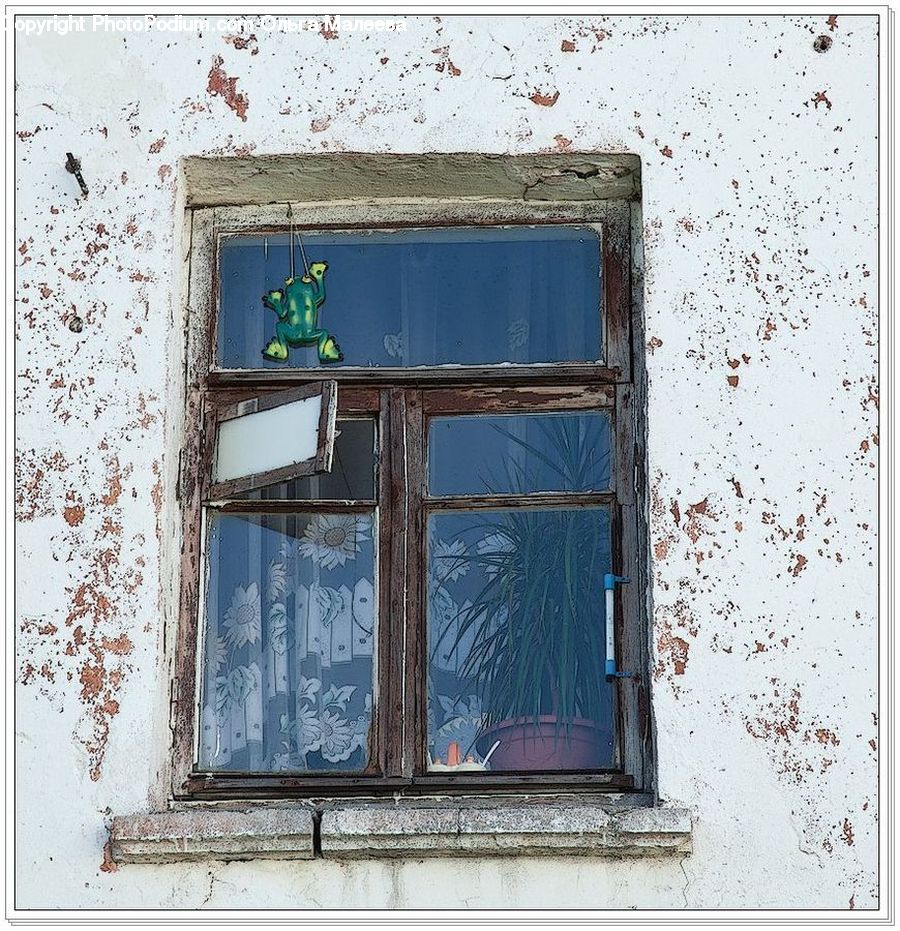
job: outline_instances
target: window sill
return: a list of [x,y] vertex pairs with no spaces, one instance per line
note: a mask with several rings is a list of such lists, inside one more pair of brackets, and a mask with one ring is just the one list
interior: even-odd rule
[[684,856],[692,851],[692,822],[689,810],[625,806],[612,802],[513,801],[489,805],[429,801],[419,804],[351,801],[339,801],[316,809],[310,806],[235,809],[209,806],[114,818],[111,829],[111,855],[117,863],[155,863],[205,859],[223,860],[276,859],[354,859],[438,856],[549,856],[572,855],[609,856]]
[[307,807],[278,808],[258,807],[236,810],[202,805],[187,809],[114,817],[110,829],[110,853],[115,863],[167,863],[191,860],[245,860],[261,858],[294,859],[312,859],[315,855],[313,843],[314,831],[314,811]]

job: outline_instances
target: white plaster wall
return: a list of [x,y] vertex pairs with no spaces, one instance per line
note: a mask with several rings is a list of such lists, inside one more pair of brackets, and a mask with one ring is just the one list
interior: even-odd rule
[[[876,906],[875,527],[878,386],[876,380],[876,19],[872,17],[733,17],[419,17],[395,34],[278,34],[248,19],[244,43],[217,31],[16,36],[17,694],[17,906],[22,907],[450,907],[872,907]],[[649,479],[652,490],[654,693],[661,797],[696,812],[695,853],[681,861],[525,860],[259,863],[126,867],[111,872],[102,852],[108,816],[149,809],[166,741],[161,659],[164,625],[160,553],[174,505],[166,430],[169,358],[179,298],[177,164],[182,155],[330,151],[554,151],[634,151],[642,157],[649,391]],[[84,201],[63,166],[67,150],[80,155],[91,196]],[[834,39],[826,54],[812,50],[820,33]]]

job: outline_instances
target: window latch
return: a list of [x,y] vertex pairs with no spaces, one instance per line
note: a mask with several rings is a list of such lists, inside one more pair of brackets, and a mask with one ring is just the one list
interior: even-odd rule
[[630,678],[632,673],[617,670],[616,665],[615,636],[615,588],[617,584],[628,584],[631,578],[607,572],[604,576],[604,584],[606,604],[606,656],[605,673],[607,678]]

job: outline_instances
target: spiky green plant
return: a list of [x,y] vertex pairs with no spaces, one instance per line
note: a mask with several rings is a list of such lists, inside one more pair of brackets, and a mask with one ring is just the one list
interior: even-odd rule
[[[464,558],[483,571],[486,582],[476,597],[451,620],[458,622],[453,648],[471,632],[474,641],[458,674],[467,692],[472,686],[480,694],[486,713],[485,728],[504,720],[552,714],[563,729],[576,718],[603,720],[608,692],[604,676],[605,653],[602,575],[609,570],[609,523],[607,511],[601,507],[555,507],[548,503],[494,512],[492,518],[478,512],[459,535],[483,532],[494,544]],[[608,456],[594,431],[581,429],[577,418],[538,421],[553,457],[502,428],[494,427],[557,475],[560,491],[586,491],[598,470],[597,457]],[[503,487],[521,495],[536,486],[526,467],[510,459]],[[437,641],[447,634],[449,623]]]

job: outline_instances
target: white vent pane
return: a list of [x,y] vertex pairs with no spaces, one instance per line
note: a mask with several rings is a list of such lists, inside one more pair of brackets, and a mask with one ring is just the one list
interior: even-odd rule
[[216,457],[213,472],[213,481],[219,483],[274,470],[315,459],[318,450],[322,395],[316,395],[265,410],[236,417],[219,424]]

